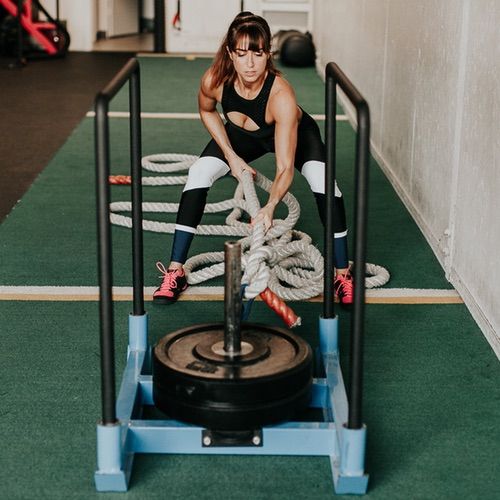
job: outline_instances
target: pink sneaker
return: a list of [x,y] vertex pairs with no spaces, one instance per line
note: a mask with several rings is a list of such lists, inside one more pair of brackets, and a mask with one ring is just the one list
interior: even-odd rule
[[353,302],[353,277],[349,271],[344,274],[339,274],[335,276],[334,281],[334,290],[336,294],[341,305],[347,306],[351,306]]
[[161,262],[157,262],[156,266],[161,273],[162,283],[155,291],[153,294],[153,302],[159,304],[170,304],[175,302],[179,296],[188,286],[184,270],[182,269],[166,269]]

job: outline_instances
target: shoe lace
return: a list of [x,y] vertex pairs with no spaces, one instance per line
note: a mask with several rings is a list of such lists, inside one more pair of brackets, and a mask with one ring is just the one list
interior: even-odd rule
[[353,292],[353,282],[352,277],[348,274],[347,273],[337,277],[337,278],[339,282],[339,291],[341,290],[344,295],[350,296]]
[[177,270],[170,270],[166,268],[161,262],[157,262],[156,265],[157,269],[162,273],[159,277],[164,279],[163,280],[160,286],[160,291],[166,291],[175,288],[177,284],[176,280],[177,276]]

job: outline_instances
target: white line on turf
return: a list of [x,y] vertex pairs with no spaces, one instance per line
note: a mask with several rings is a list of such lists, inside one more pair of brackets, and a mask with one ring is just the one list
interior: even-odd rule
[[[198,113],[178,113],[156,112],[141,112],[141,118],[150,119],[186,119],[191,120],[195,119],[197,120],[200,118]],[[110,111],[108,114],[109,117],[114,118],[127,118],[130,116],[129,112],[115,111]],[[316,120],[321,121],[325,120],[325,114],[311,114],[312,118]],[[348,119],[347,115],[337,115],[336,118],[337,121],[347,121]],[[95,117],[95,111],[90,111],[85,115],[90,118]],[[220,117],[223,117],[222,113]]]
[[[94,301],[99,299],[99,288],[95,286],[0,286],[0,300],[30,300],[63,301]],[[423,289],[401,288],[366,289],[366,297],[368,302],[377,303],[461,303],[462,301],[458,293],[451,289]],[[224,286],[192,286],[186,290],[181,297],[185,300],[223,300]],[[113,295],[115,300],[132,300],[132,287],[118,287],[113,287]],[[156,287],[144,287],[144,294],[146,299],[150,299]],[[309,300],[318,302],[322,297],[317,297]]]

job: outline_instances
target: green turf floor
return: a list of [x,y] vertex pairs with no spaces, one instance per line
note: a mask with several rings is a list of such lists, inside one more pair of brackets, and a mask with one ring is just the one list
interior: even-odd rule
[[[330,465],[325,457],[137,456],[129,492],[125,494],[95,494],[93,480],[95,465],[95,427],[100,415],[98,307],[94,302],[22,302],[0,301],[2,406],[0,413],[0,499],[176,498],[311,499],[333,498]],[[498,499],[500,442],[499,366],[497,359],[464,305],[367,305],[364,419],[368,426],[367,469],[370,474],[369,499]],[[97,284],[92,118],[81,123],[0,228],[0,285],[93,285]],[[372,159],[370,184],[368,261],[386,266],[393,274],[388,287],[450,288],[436,259],[414,222]],[[142,59],[144,111],[194,112],[197,82],[209,60]],[[198,154],[209,137],[197,120],[143,120],[143,154],[174,152]],[[149,306],[151,343],[175,328],[222,319],[222,302],[182,302],[167,308]],[[354,133],[347,122],[338,122],[338,175],[350,215],[352,211]],[[323,85],[312,69],[286,71],[296,88],[300,104],[311,113],[323,112]],[[130,231],[122,228],[113,229],[115,285],[130,285]],[[321,245],[321,230],[313,199],[303,179],[297,174],[293,188],[303,207],[298,229],[305,229]],[[145,234],[145,262],[146,286],[156,283],[155,260],[168,260],[170,235]],[[128,131],[125,119],[111,119],[113,173],[126,173]],[[122,302],[115,304],[117,363],[118,376],[123,368],[126,349],[126,325],[130,304]],[[299,303],[294,306],[304,321],[298,332],[315,347],[319,304]],[[145,201],[178,201],[180,187],[145,188]],[[223,238],[195,238],[193,252],[222,249]],[[234,181],[227,179],[219,182],[209,195],[212,201],[232,196]],[[278,324],[276,316],[261,303],[256,303],[251,315],[263,323]],[[347,355],[349,316],[340,311],[342,359]],[[272,176],[273,164],[271,155],[255,164],[268,176]],[[113,200],[128,200],[128,188],[112,187]],[[120,94],[112,108],[126,111],[126,99]],[[218,214],[204,221],[224,220]],[[172,216],[161,216],[162,220],[175,220]]]
[[[95,218],[93,144],[93,120],[87,117],[76,130],[5,221],[0,227],[0,285],[93,285],[97,282],[95,266]],[[372,160],[370,187],[368,261],[387,267],[392,275],[390,287],[437,288],[450,288],[442,269],[422,235],[376,164]],[[209,137],[198,120],[143,120],[143,154],[174,153],[199,154]],[[338,122],[338,177],[341,188],[345,194],[348,219],[352,219],[354,133],[348,122]],[[318,246],[322,248],[322,229],[313,197],[303,177],[297,173],[292,190],[301,203],[302,213],[297,228],[310,234]],[[157,273],[154,262],[169,259],[171,236],[148,232],[145,236],[145,283],[151,287],[156,283]],[[113,233],[115,256],[115,284],[130,285],[130,230],[117,227]],[[113,119],[111,124],[113,173],[128,173],[128,125],[125,119]],[[144,201],[178,202],[182,187],[144,187]],[[191,255],[204,251],[217,251],[223,248],[224,237],[199,237],[194,240]],[[232,197],[236,184],[231,177],[217,183],[209,194],[209,201],[218,201]],[[254,164],[261,171],[272,179],[274,167],[272,155],[268,155]],[[112,191],[113,200],[129,200],[131,190],[124,186],[113,186]],[[227,213],[214,216],[205,216],[202,223],[224,223]],[[159,216],[147,216],[153,219],[175,222],[175,214]],[[277,216],[286,216],[286,211],[277,211]]]
[[[281,498],[332,499],[332,482],[328,459],[321,457],[267,457],[139,455],[136,460],[130,489],[127,494],[95,494],[92,479],[95,466],[95,425],[100,415],[97,305],[93,303],[0,302],[0,319],[3,326],[3,352],[0,372],[3,383],[0,437],[2,444],[2,498],[86,499],[91,498],[220,498],[221,490],[230,499]],[[500,438],[498,384],[499,368],[497,360],[463,306],[424,306],[372,305],[367,307],[367,324],[364,411],[368,429],[367,468],[370,473],[370,489],[366,499],[445,499],[468,498],[494,499],[498,489],[498,445]],[[195,319],[192,313],[193,304],[184,302],[170,308],[150,307],[150,338],[154,341],[175,328],[222,318],[222,303],[197,303]],[[118,372],[124,366],[127,316],[131,305],[120,303],[115,306]],[[296,309],[305,321],[297,332],[316,346],[316,323],[321,307],[317,304],[299,304]],[[275,322],[274,314],[259,302],[254,313],[267,323]],[[341,313],[340,322],[344,348],[347,341],[348,317]]]

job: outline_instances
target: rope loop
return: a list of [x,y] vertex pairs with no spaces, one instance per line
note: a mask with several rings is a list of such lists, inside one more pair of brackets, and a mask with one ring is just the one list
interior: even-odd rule
[[[253,225],[240,221],[245,211],[253,219],[261,208],[255,187],[270,192],[272,181],[258,172],[254,177],[248,172],[244,172],[242,182],[238,184],[233,198],[205,205],[207,214],[230,210],[225,225],[198,225],[197,234],[239,237],[242,250],[242,261],[244,292],[245,298],[252,299],[265,292],[267,288],[283,300],[304,300],[322,294],[324,265],[321,253],[312,243],[311,236],[293,229],[300,216],[300,206],[297,199],[289,191],[282,200],[289,212],[285,219],[275,219],[271,228],[265,233],[263,223]],[[224,274],[224,251],[203,253],[189,258],[184,266],[189,284],[198,284]],[[170,153],[144,156],[141,164],[145,170],[156,173],[176,173],[187,171],[198,157],[193,155]],[[384,285],[391,278],[386,268],[373,264],[366,264],[366,287],[371,288]],[[118,213],[131,211],[131,202],[112,202],[110,206],[112,224],[132,228],[132,218]],[[187,175],[143,176],[143,185],[183,185],[187,179]],[[143,213],[177,213],[179,203],[155,203],[143,202]],[[175,230],[175,224],[143,219],[143,230],[172,234]]]

